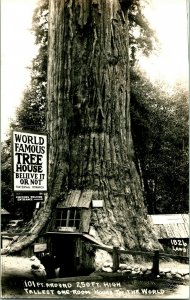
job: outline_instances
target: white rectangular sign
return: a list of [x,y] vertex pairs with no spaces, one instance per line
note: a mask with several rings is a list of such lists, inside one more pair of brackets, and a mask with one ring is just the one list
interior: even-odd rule
[[99,208],[103,207],[103,200],[92,200],[92,207],[95,208]]
[[44,252],[47,248],[47,244],[45,243],[35,243],[34,246],[34,250],[35,254],[37,252]]
[[67,232],[75,232],[76,231],[76,227],[58,227],[58,231]]
[[47,135],[43,134],[23,132],[21,131],[13,131],[12,145],[13,153],[13,179],[14,191],[27,191],[36,192],[40,191],[43,192],[47,191]]

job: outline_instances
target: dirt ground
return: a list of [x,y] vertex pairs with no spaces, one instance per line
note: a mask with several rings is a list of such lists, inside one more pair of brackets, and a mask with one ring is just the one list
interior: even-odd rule
[[2,255],[1,258],[1,270],[2,276],[10,276],[15,275],[13,276],[20,277],[18,276],[29,278],[33,278],[33,276],[31,272],[31,268],[32,262],[30,259],[30,258],[14,256],[6,256]]
[[[71,282],[72,288],[66,283],[59,283],[63,285],[57,286],[55,282],[53,287],[48,283],[41,280],[38,283],[31,272],[31,265],[33,262],[29,258],[14,256],[1,256],[1,268],[2,280],[1,284],[2,288],[2,298],[133,298],[153,298],[188,299],[189,291],[188,283],[180,283],[177,285],[169,281],[156,281],[158,282],[151,281],[147,282],[131,281],[116,282],[116,287],[113,282],[95,282],[93,286],[80,286],[80,282]],[[189,271],[189,265],[171,261],[173,262],[160,262],[160,269],[178,271],[185,272]],[[151,263],[143,263],[143,266],[151,266]],[[154,294],[150,294],[152,290]],[[44,294],[41,294],[42,289]],[[135,264],[136,266],[140,264]]]

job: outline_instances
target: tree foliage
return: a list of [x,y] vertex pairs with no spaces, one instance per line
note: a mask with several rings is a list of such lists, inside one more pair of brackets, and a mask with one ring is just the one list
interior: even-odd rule
[[179,84],[175,86],[172,94],[167,94],[159,84],[153,85],[140,71],[132,73],[131,86],[131,108],[132,130],[137,161],[136,162],[139,167],[139,171],[143,180],[142,183],[144,188],[145,196],[149,213],[168,213],[168,208],[171,213],[188,213],[188,94],[184,87],[180,86]]
[[33,59],[32,64],[30,68],[31,74],[31,78],[30,85],[25,89],[21,105],[20,106],[17,111],[17,122],[19,127],[23,129],[34,130],[45,130],[46,126],[45,124],[46,102],[47,73],[47,56],[48,34],[48,0],[43,0],[35,10],[33,16],[33,23],[32,30],[36,38],[35,42],[38,47],[38,52],[37,56]]
[[[131,109],[132,131],[136,156],[136,163],[141,174],[147,206],[150,213],[167,212],[169,207],[171,212],[187,212],[188,205],[187,201],[188,189],[188,185],[187,181],[188,175],[188,164],[187,149],[188,145],[187,104],[187,92],[179,85],[175,88],[175,92],[171,95],[165,94],[160,86],[153,86],[145,76],[140,72],[132,69],[131,74]],[[44,131],[46,127],[46,98],[47,76],[47,56],[48,34],[48,0],[41,0],[36,8],[34,12],[32,30],[36,38],[35,42],[38,47],[38,54],[34,59],[30,68],[31,72],[31,80],[29,86],[25,89],[21,105],[18,109],[16,121],[10,126],[18,129]],[[139,53],[148,55],[157,48],[158,42],[153,31],[143,13],[142,1],[138,0],[133,0],[128,13],[129,21],[129,37],[131,65],[134,66]],[[10,135],[2,146],[2,204],[5,208],[14,210],[15,206],[19,207],[18,203],[14,203],[11,186],[11,156]],[[122,5],[126,5],[127,1],[122,1]]]
[[44,131],[46,127],[45,115],[46,113],[46,97],[47,75],[47,54],[48,32],[47,20],[48,16],[48,0],[41,0],[34,12],[32,30],[36,38],[36,44],[38,47],[38,53],[32,62],[32,66],[30,67],[31,75],[30,84],[25,89],[21,103],[16,112],[16,120],[10,123],[10,131],[7,136],[7,139],[1,144],[2,150],[1,162],[2,166],[2,206],[11,212],[15,213],[21,217],[27,218],[28,214],[27,212],[33,212],[34,204],[30,208],[22,202],[21,204],[14,201],[12,189],[11,148],[11,130],[16,129],[35,131]]
[[13,205],[12,189],[11,182],[11,139],[10,136],[7,140],[1,143],[1,178],[2,178],[1,182],[1,186],[2,198],[1,203],[2,207],[7,208],[5,209],[11,210]]
[[159,43],[154,30],[151,27],[148,21],[143,12],[145,7],[145,2],[145,0],[143,5],[142,1],[138,0],[134,0],[131,5],[129,9],[128,15],[129,21],[129,35],[130,55],[131,65],[134,66],[138,57],[142,55],[146,55],[147,56],[157,50],[158,48]]

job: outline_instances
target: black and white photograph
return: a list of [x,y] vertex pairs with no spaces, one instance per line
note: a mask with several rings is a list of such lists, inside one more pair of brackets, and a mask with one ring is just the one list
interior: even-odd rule
[[189,102],[189,0],[1,0],[1,298],[12,299],[60,298],[66,299],[189,299]]

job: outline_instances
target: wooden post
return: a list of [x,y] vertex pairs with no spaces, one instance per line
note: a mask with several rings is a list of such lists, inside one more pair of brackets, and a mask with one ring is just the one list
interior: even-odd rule
[[159,275],[159,250],[155,250],[154,252],[153,263],[152,270],[152,274],[156,276]]
[[120,248],[117,247],[113,247],[113,272],[117,272],[117,271],[119,267],[119,253],[118,249]]

